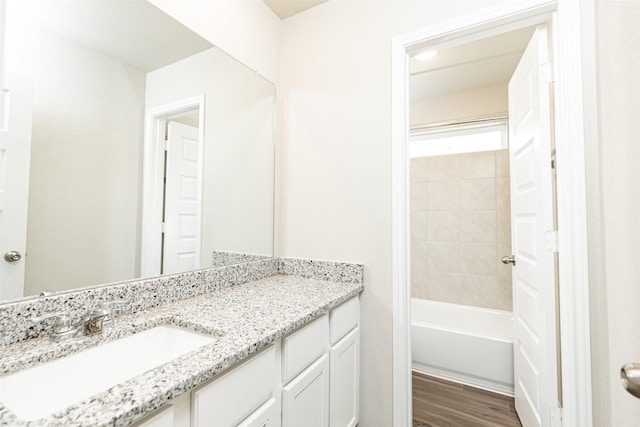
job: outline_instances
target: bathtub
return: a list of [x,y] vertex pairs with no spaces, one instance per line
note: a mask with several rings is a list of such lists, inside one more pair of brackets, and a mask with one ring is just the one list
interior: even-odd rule
[[411,311],[412,320],[411,331],[413,369],[423,373],[503,394],[513,396],[514,388],[513,381],[513,337],[512,312],[466,306],[412,298]]

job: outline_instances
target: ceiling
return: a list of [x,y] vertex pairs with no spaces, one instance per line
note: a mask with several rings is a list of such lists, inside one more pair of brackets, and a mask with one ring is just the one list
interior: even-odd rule
[[86,0],[80,1],[58,0],[8,0],[7,5],[7,19],[19,24],[28,23],[47,30],[62,37],[123,62],[143,72],[151,71],[212,47],[211,43],[199,36],[158,9],[145,0],[112,1],[108,0]]
[[468,90],[479,87],[502,83],[507,83],[510,79],[534,31],[534,26],[476,41],[442,49],[436,57],[427,61],[420,61],[410,58],[410,99],[415,99],[438,96],[443,94]]
[[328,0],[263,0],[281,19],[284,19],[309,9]]

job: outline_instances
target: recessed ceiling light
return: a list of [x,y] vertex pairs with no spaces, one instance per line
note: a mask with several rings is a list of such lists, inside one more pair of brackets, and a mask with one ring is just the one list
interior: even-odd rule
[[419,52],[412,57],[420,61],[426,61],[432,59],[436,56],[438,55],[439,51],[434,49],[430,49]]

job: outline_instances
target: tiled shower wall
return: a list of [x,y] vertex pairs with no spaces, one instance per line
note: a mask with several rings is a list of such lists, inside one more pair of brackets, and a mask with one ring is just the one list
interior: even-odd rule
[[412,297],[510,311],[512,307],[511,266],[502,264],[500,258],[511,253],[509,177],[509,162],[507,150],[418,158],[411,159],[411,275]]

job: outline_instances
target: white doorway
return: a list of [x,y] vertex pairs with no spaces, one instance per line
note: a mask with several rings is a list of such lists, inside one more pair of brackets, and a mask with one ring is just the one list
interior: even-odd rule
[[[557,89],[554,95],[557,149],[557,160],[563,164],[562,172],[558,174],[558,221],[563,241],[560,261],[560,283],[570,283],[575,286],[560,287],[560,316],[562,355],[562,392],[564,407],[562,418],[565,425],[591,426],[591,416],[588,298],[586,253],[581,246],[586,238],[586,212],[583,202],[585,181],[583,167],[584,152],[583,139],[574,136],[583,134],[581,122],[566,119],[568,114],[582,118],[581,89],[573,74],[567,72],[569,66],[580,68],[579,52],[574,51],[579,44],[579,32],[573,25],[569,17],[571,5],[567,1],[555,2],[529,2],[525,5],[506,4],[435,26],[394,38],[393,79],[394,110],[393,133],[393,196],[393,218],[394,336],[394,425],[409,425],[411,421],[411,355],[410,348],[408,243],[407,239],[408,217],[407,205],[408,191],[407,143],[408,139],[407,52],[428,46],[438,46],[453,42],[459,44],[527,26],[552,22],[555,30],[553,42],[555,48],[554,67]],[[557,411],[552,413],[543,409],[539,425],[553,425],[559,418]],[[566,138],[573,132],[574,138]]]
[[201,234],[204,140],[204,95],[148,110],[146,120],[144,153],[145,165],[143,195],[143,208],[141,274],[145,277],[176,273],[201,268]]
[[2,85],[0,89],[0,165],[0,294],[0,300],[20,298],[24,296],[24,286],[26,255],[27,217],[30,162],[31,152],[33,85],[28,79],[4,70]]

